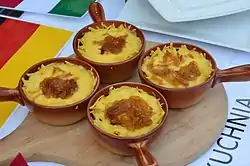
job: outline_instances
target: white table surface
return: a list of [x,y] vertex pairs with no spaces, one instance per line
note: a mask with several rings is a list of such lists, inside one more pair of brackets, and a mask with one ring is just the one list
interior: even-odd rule
[[[199,166],[208,165],[207,162],[209,162],[211,166],[250,166],[250,149],[249,151],[250,144],[250,128],[248,127],[250,124],[250,119],[245,120],[237,121],[238,122],[246,124],[246,126],[237,127],[245,131],[243,132],[237,132],[233,133],[241,138],[241,140],[236,140],[236,139],[223,137],[223,145],[230,147],[234,146],[235,142],[236,141],[238,142],[238,147],[234,150],[224,149],[220,147],[215,143],[213,147],[206,153],[195,161],[188,165],[193,166]],[[237,65],[250,63],[250,53],[243,52],[221,47],[194,41],[175,37],[172,36],[162,35],[150,32],[144,32],[145,36],[147,40],[160,42],[179,41],[195,44],[200,46],[209,51],[214,57],[218,64],[219,68],[226,68]],[[75,32],[86,25],[92,22],[91,18],[87,14],[84,18],[76,19],[64,18],[60,17],[43,15],[31,13],[25,13],[19,18],[26,21],[38,23],[55,27],[58,27],[73,31]],[[227,91],[229,102],[229,113],[234,111],[231,110],[232,107],[237,107],[235,100],[240,98],[241,99],[245,98],[246,99],[250,98],[250,86],[249,81],[245,83],[227,83],[225,86]],[[107,19],[116,19],[124,6],[125,3],[124,0],[100,0],[105,9]],[[230,153],[232,156],[232,161],[227,164],[223,164],[215,161],[212,159],[222,160],[220,161],[227,160],[227,156],[214,152],[213,153],[213,149],[220,150],[224,152]],[[71,40],[62,52],[60,56],[67,56],[73,53],[71,38]],[[243,115],[250,116],[250,113]],[[224,132],[228,132],[226,129]],[[166,158],[167,161],[167,155]]]

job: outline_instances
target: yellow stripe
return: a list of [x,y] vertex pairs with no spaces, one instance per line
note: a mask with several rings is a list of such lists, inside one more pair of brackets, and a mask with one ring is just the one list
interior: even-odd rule
[[[56,55],[70,38],[72,34],[72,32],[40,25],[35,32],[9,61],[0,69],[0,87],[7,87],[14,88],[16,87],[21,76],[25,70],[34,64],[40,61],[50,58],[55,57]],[[7,102],[3,103],[0,103],[0,128],[4,123],[15,108],[16,108],[17,104],[12,102]]]

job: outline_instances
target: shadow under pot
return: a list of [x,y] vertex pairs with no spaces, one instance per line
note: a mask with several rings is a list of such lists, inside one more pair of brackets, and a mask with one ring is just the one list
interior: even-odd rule
[[116,83],[106,87],[97,92],[91,99],[88,105],[87,114],[88,120],[91,126],[91,130],[97,140],[104,148],[113,153],[126,156],[135,156],[139,166],[158,166],[157,160],[153,157],[148,148],[153,140],[154,141],[160,133],[166,122],[168,115],[168,105],[163,95],[152,87],[144,84],[132,82],[123,82],[121,83]]
[[[141,82],[151,86],[155,88],[163,94],[168,102],[169,108],[176,109],[186,108],[198,103],[204,98],[207,91],[215,86],[220,83],[225,82],[233,82],[250,81],[250,65],[244,65],[231,68],[223,70],[218,69],[215,61],[211,54],[205,50],[197,46],[185,43],[167,43],[165,44],[158,45],[148,50],[140,59],[138,65],[138,71]],[[161,63],[159,65],[161,68],[153,66],[150,60],[153,62],[158,59],[156,57],[161,54],[165,56],[160,58]],[[172,70],[170,66],[174,66],[178,68],[177,72]],[[174,50],[175,54],[171,53],[171,50]],[[174,85],[178,87],[173,87]]]
[[120,82],[129,79],[134,73],[137,67],[138,62],[140,57],[144,52],[145,48],[145,39],[143,33],[135,26],[125,22],[109,20],[105,20],[104,10],[100,3],[94,2],[89,7],[89,12],[92,19],[95,23],[90,24],[80,30],[75,36],[73,40],[73,46],[74,52],[77,58],[81,60],[85,61],[92,65],[98,72],[100,76],[100,83],[111,83]]
[[92,97],[99,87],[100,82],[98,73],[92,66],[85,62],[76,59],[68,58],[52,58],[38,63],[32,66],[24,72],[19,81],[18,87],[13,89],[9,88],[0,87],[0,102],[16,102],[27,107],[35,116],[39,121],[52,125],[59,126],[73,124],[83,119],[86,115],[86,111],[87,105],[91,97]]

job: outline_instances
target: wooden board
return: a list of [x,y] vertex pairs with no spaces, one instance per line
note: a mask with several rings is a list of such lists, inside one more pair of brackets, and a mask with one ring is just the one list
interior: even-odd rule
[[[135,157],[125,157],[112,154],[100,145],[90,131],[88,123],[86,119],[79,123],[70,126],[60,127],[56,127],[44,124],[36,120],[34,116],[30,114],[23,124],[12,134],[8,137],[0,142],[0,166],[6,166],[13,157],[20,151],[28,161],[51,161],[61,163],[70,166],[91,166],[95,165],[102,166],[127,166],[136,165]],[[205,99],[191,108],[176,111],[170,110],[167,124],[159,138],[152,143],[150,150],[159,162],[159,165],[170,166],[182,166],[186,165],[198,157],[210,148],[213,143],[214,143],[224,127],[228,111],[228,100],[223,85],[219,85],[209,91]],[[128,81],[138,81],[137,75],[136,75]],[[147,47],[151,47],[157,43],[148,43]]]

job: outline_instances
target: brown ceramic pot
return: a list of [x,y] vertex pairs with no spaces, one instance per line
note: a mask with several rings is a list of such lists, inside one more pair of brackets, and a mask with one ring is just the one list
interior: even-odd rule
[[[136,157],[138,165],[143,166],[156,166],[158,165],[157,161],[151,154],[148,149],[148,145],[158,136],[166,121],[168,116],[168,106],[166,100],[162,94],[153,88],[147,85],[139,83],[131,82],[125,82],[121,83],[118,83],[110,85],[102,89],[93,96],[90,101],[88,105],[87,114],[88,120],[91,126],[92,131],[96,134],[99,141],[105,147],[109,149],[113,149],[112,151],[119,154],[133,155]],[[165,114],[159,126],[150,132],[138,137],[125,137],[115,136],[108,133],[102,130],[96,126],[94,124],[93,116],[90,112],[90,107],[97,101],[99,97],[103,95],[108,96],[110,87],[118,88],[122,86],[138,87],[143,90],[149,94],[154,96],[159,99],[159,100],[162,105],[162,107],[165,112]]]
[[[119,21],[107,21],[105,20],[105,16],[103,8],[100,3],[94,2],[89,7],[89,12],[94,22],[94,23],[87,26],[81,29],[75,36],[73,42],[73,47],[75,55],[80,59],[87,62],[93,66],[98,72],[100,76],[101,83],[113,83],[123,81],[131,77],[136,69],[140,56],[144,53],[145,47],[145,39],[143,33],[138,28],[131,24]],[[78,44],[78,39],[82,37],[85,33],[89,31],[88,27],[92,27],[94,28],[100,26],[102,25],[100,24],[111,25],[113,24],[117,27],[121,25],[122,24],[127,26],[131,26],[131,28],[136,30],[136,32],[137,36],[141,39],[142,45],[142,46],[138,53],[134,56],[129,59],[126,60],[121,62],[109,63],[102,63],[93,61],[86,58],[78,51],[78,47],[77,42]]]
[[203,99],[206,93],[209,89],[214,87],[216,84],[224,82],[232,82],[249,81],[250,79],[250,65],[244,65],[231,68],[224,70],[222,70],[218,69],[215,61],[211,55],[210,53],[205,50],[194,45],[183,43],[173,43],[174,48],[175,47],[179,47],[182,45],[186,45],[188,49],[192,49],[194,48],[199,52],[204,53],[206,54],[206,58],[211,61],[214,72],[212,73],[210,78],[205,82],[199,85],[193,87],[185,88],[166,88],[155,84],[146,78],[146,76],[141,67],[144,59],[147,56],[149,56],[151,51],[156,49],[158,46],[161,50],[164,46],[168,46],[171,44],[169,43],[165,44],[158,45],[150,49],[142,56],[141,57],[138,64],[138,71],[141,82],[149,85],[155,88],[163,94],[168,102],[169,108],[176,109],[184,108],[189,107],[197,103]]
[[[81,120],[86,116],[86,111],[87,105],[90,99],[97,90],[98,90],[100,82],[99,80],[99,76],[96,70],[92,66],[85,62],[76,59],[68,58],[53,58],[38,63],[32,66],[24,72],[19,81],[17,88],[6,88],[0,87],[0,102],[14,101],[22,105],[26,105],[29,109],[35,115],[37,119],[48,124],[59,126],[72,124]],[[47,65],[51,63],[57,62],[62,63],[66,61],[78,65],[82,66],[88,70],[92,70],[94,75],[97,79],[96,85],[92,93],[87,97],[82,99],[82,100],[70,105],[60,106],[43,106],[35,103],[27,98],[22,88],[23,84],[22,78],[27,79],[27,74],[36,72],[41,65]]]

